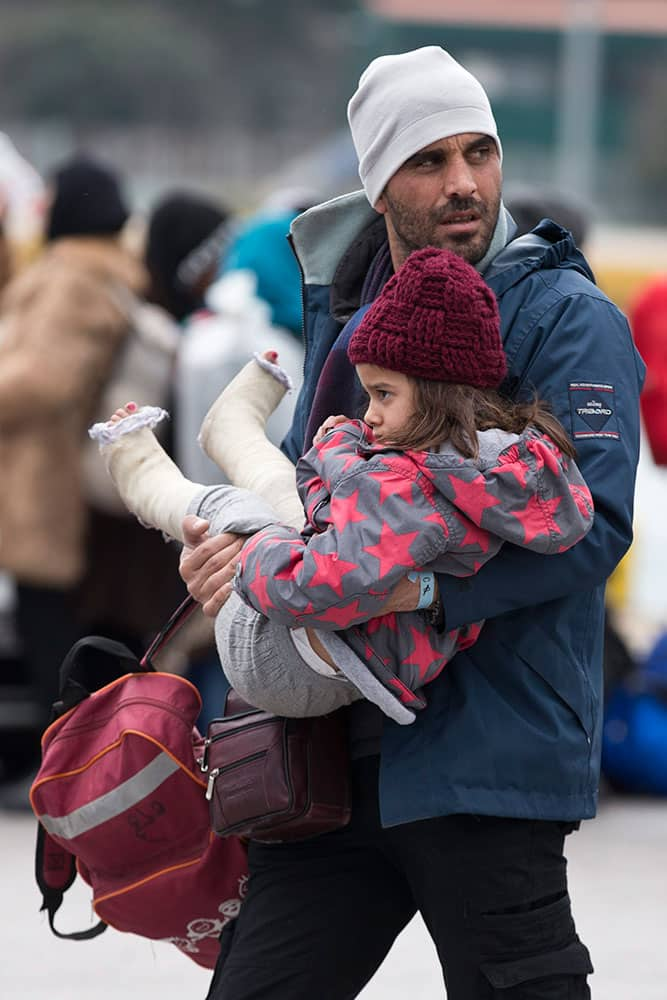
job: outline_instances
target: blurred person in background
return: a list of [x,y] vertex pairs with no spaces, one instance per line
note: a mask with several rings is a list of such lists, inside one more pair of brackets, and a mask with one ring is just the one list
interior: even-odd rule
[[[202,314],[210,313],[205,304],[205,294],[218,273],[220,256],[229,239],[230,213],[226,207],[214,200],[197,192],[177,190],[163,194],[149,213],[144,252],[144,260],[149,275],[148,300],[165,311],[178,326],[179,338],[169,400],[164,404],[173,417],[169,430],[169,440],[162,442],[172,455],[181,437],[180,361],[190,323]],[[213,344],[209,344],[209,351],[213,356]]]
[[270,320],[272,324],[292,333],[298,342],[302,343],[303,325],[301,290],[301,279],[298,263],[288,241],[289,228],[294,218],[314,205],[318,200],[314,194],[305,189],[282,189],[274,192],[266,200],[258,212],[237,229],[234,238],[223,259],[221,273],[239,270],[248,270],[256,276],[256,295],[270,306]]
[[205,307],[192,315],[184,326],[176,374],[175,459],[187,478],[206,484],[221,482],[220,470],[196,443],[203,419],[220,392],[246,363],[249,354],[276,350],[294,382],[295,391],[284,399],[268,422],[267,433],[273,443],[280,444],[290,426],[303,364],[301,286],[298,266],[288,242],[289,225],[297,212],[297,205],[264,210],[229,231],[227,245],[220,245],[216,264],[219,275],[205,292]]
[[149,300],[162,307],[180,324],[204,305],[205,292],[217,274],[222,251],[229,241],[230,213],[226,207],[211,198],[197,193],[181,190],[164,194],[149,213],[144,260],[150,279],[148,294]]
[[[78,609],[85,632],[106,635],[124,643],[139,656],[185,594],[177,572],[179,547],[164,545],[159,537],[144,531],[128,513],[108,477],[95,444],[88,438],[83,447],[84,486],[89,507],[88,519],[87,570],[79,588]],[[97,403],[96,420],[133,397],[149,398],[152,405],[169,409],[172,405],[174,366],[181,339],[181,319],[200,302],[200,293],[176,282],[177,265],[220,221],[220,213],[193,199],[194,224],[190,222],[189,202],[179,197],[177,212],[164,211],[164,201],[149,218],[145,241],[132,244],[132,253],[143,260],[141,291],[117,288],[117,301],[126,313],[128,333]],[[159,439],[170,449],[172,424],[166,421]],[[170,668],[186,669],[186,658],[174,652]],[[122,242],[130,246],[126,227]]]
[[[0,568],[13,576],[17,591],[17,625],[27,676],[45,726],[57,692],[58,672],[63,656],[82,632],[77,607],[77,589],[86,571],[88,511],[82,480],[81,455],[86,432],[119,350],[128,334],[128,319],[120,293],[127,288],[139,294],[146,278],[142,267],[122,246],[119,237],[129,213],[115,174],[104,165],[79,156],[61,165],[52,175],[43,251],[6,286],[0,300],[0,467],[3,476],[0,494]],[[0,790],[0,804],[28,806],[26,784]],[[38,759],[38,742],[35,738],[35,765]]]
[[8,271],[17,271],[36,256],[42,242],[47,195],[45,183],[38,172],[18,150],[8,135],[0,131],[0,217],[3,221],[3,228],[8,258]]
[[[452,249],[477,268],[497,296],[509,372],[502,389],[511,397],[525,399],[534,391],[547,400],[572,437],[595,504],[595,522],[586,540],[550,561],[510,546],[464,583],[439,577],[436,603],[423,613],[447,630],[483,618],[487,622],[476,645],[457,655],[431,687],[429,705],[409,728],[381,719],[377,707],[362,701],[346,709],[351,749],[352,820],[346,829],[295,844],[249,843],[249,890],[236,922],[230,951],[217,966],[208,1000],[235,1000],[356,996],[378,968],[399,932],[420,911],[438,952],[449,1000],[589,998],[590,956],[575,930],[566,876],[565,837],[596,812],[602,723],[602,659],[605,581],[630,544],[639,434],[639,394],[644,370],[623,315],[594,284],[591,270],[568,232],[551,221],[520,237],[502,201],[502,147],[488,97],[478,81],[444,50],[433,46],[375,59],[365,71],[347,109],[364,189],[309,210],[291,225],[304,280],[306,375],[284,450],[296,462],[319,426],[331,413],[356,411],[359,393],[345,349],[371,303],[412,250],[431,245]],[[229,534],[207,538],[205,521],[185,518],[181,572],[191,592],[214,616],[225,601],[243,540]],[[404,580],[390,597],[383,611],[414,611],[419,605],[420,582]]]
[[514,191],[505,197],[505,204],[517,227],[516,237],[532,231],[542,219],[550,219],[570,232],[577,247],[584,248],[590,228],[590,213],[572,198],[565,195],[558,191],[536,188],[525,188]]

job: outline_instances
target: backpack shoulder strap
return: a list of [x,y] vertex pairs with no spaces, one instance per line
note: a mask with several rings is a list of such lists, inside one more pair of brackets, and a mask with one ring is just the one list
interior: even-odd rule
[[37,883],[42,895],[42,904],[40,911],[46,910],[51,930],[58,938],[76,940],[86,940],[94,938],[106,930],[107,925],[103,920],[87,930],[67,933],[60,932],[55,926],[55,916],[63,901],[64,893],[72,884],[76,876],[76,869],[74,856],[56,843],[39,822],[37,828],[37,839],[35,859],[35,874]]
[[101,636],[86,636],[75,643],[68,652],[60,668],[59,681],[59,699],[53,706],[52,721],[79,703],[95,691],[113,681],[124,674],[151,668],[142,668],[137,657],[122,643]]

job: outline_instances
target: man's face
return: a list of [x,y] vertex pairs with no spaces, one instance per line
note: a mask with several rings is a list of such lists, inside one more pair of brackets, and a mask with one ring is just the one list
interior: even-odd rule
[[485,256],[494,232],[500,206],[502,177],[498,150],[493,138],[475,133],[465,133],[434,142],[410,157],[391,178],[374,208],[385,216],[394,267],[398,268],[413,250],[430,246],[452,250],[472,265]]

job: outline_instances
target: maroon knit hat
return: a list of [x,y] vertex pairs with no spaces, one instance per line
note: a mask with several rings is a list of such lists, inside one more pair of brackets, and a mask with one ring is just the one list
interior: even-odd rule
[[413,252],[386,285],[353,334],[348,345],[348,357],[353,364],[367,363],[420,378],[482,387],[498,387],[506,375],[506,360],[501,340],[498,308],[494,294],[473,267],[451,251],[428,247]]

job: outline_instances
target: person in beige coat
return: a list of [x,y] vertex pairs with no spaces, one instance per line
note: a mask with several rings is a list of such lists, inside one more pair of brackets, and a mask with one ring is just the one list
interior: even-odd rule
[[17,589],[17,626],[32,687],[46,724],[50,706],[57,693],[58,668],[65,653],[80,633],[73,602],[86,565],[87,507],[81,480],[81,455],[87,429],[130,326],[125,300],[129,291],[140,294],[146,281],[143,267],[118,241],[128,214],[116,177],[104,167],[81,157],[66,164],[54,174],[45,245],[41,255],[9,283],[0,297],[0,465],[3,486],[0,490],[0,568],[14,577]]

